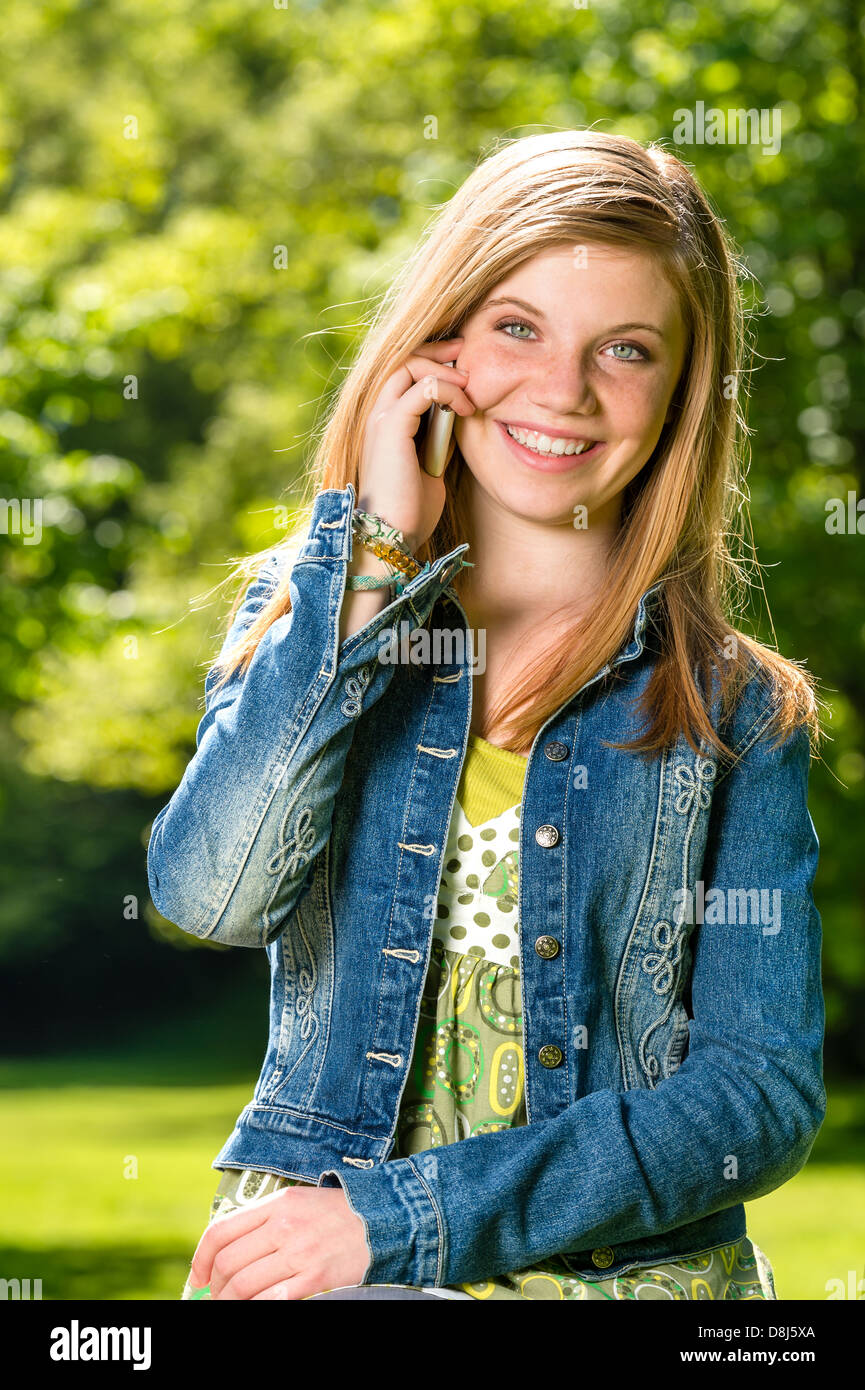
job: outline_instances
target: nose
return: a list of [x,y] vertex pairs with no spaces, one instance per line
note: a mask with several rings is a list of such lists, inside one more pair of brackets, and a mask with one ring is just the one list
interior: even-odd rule
[[561,354],[548,358],[531,384],[527,393],[532,405],[551,416],[564,420],[571,414],[592,414],[597,409],[597,401],[589,382],[586,367],[577,354]]

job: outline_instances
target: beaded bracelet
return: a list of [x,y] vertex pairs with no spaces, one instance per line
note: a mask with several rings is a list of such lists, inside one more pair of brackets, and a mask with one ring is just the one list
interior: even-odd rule
[[404,544],[404,533],[377,515],[355,508],[352,518],[352,529],[355,539],[366,549],[384,561],[391,571],[390,576],[378,578],[371,576],[349,576],[345,582],[350,590],[374,589],[394,585],[399,595],[409,581],[422,572],[422,568]]
[[365,536],[371,539],[381,539],[394,543],[409,554],[405,544],[405,538],[402,531],[394,527],[377,514],[368,513],[359,508],[355,507],[352,517],[352,529],[359,539]]
[[403,532],[390,524],[377,514],[370,514],[356,508],[352,518],[352,529],[356,538],[364,546],[408,573],[418,564],[406,545]]

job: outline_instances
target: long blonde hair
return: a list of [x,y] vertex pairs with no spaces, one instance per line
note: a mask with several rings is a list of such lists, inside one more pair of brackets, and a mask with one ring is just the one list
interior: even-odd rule
[[[626,747],[647,752],[669,745],[682,731],[696,751],[700,738],[722,755],[731,751],[709,720],[708,693],[717,682],[725,713],[745,683],[759,673],[776,699],[772,726],[778,740],[804,722],[815,744],[820,732],[814,681],[806,669],[732,627],[730,620],[753,581],[747,538],[745,383],[751,357],[741,287],[744,271],[726,231],[686,165],[661,147],[581,128],[506,141],[480,163],[435,218],[373,312],[362,347],[329,409],[310,468],[301,522],[281,544],[289,547],[307,530],[313,499],[319,491],[353,484],[357,495],[362,444],[369,413],[388,376],[421,342],[451,337],[501,280],[534,254],[553,245],[598,243],[651,250],[678,293],[687,337],[685,364],[672,401],[673,409],[652,456],[624,491],[621,526],[609,556],[609,580],[596,607],[522,671],[488,715],[484,735],[517,752],[530,745],[542,724],[614,657],[631,633],[638,601],[647,588],[661,580],[655,623],[658,660],[641,702],[642,732]],[[446,501],[439,525],[416,555],[423,565],[467,539],[463,460],[457,445],[445,475]],[[244,634],[219,663],[220,681],[247,667],[268,626],[290,609],[288,573]],[[234,573],[248,580],[271,548],[240,560]],[[452,584],[459,599],[465,572],[460,571]]]

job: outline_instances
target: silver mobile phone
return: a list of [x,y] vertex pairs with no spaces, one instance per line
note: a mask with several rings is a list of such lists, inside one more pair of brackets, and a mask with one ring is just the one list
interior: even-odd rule
[[[441,477],[446,467],[454,424],[454,412],[433,402],[428,413],[426,436],[423,442],[421,463],[423,470],[433,477]],[[452,367],[456,363],[449,363]]]

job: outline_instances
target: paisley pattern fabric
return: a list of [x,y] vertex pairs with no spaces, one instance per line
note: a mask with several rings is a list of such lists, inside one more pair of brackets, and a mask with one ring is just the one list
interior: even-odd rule
[[[449,831],[414,1053],[400,1107],[392,1157],[397,1158],[526,1123],[518,919],[519,819],[526,759],[471,736]],[[506,1273],[481,1283],[427,1291],[440,1296],[481,1300],[775,1299],[773,1272],[764,1254],[745,1236],[738,1242],[694,1254],[685,1260],[632,1269],[618,1276],[588,1280],[573,1274],[559,1257],[547,1258],[537,1267]],[[298,1181],[281,1176],[228,1169],[224,1172],[211,1208],[211,1220]],[[187,1283],[182,1298],[209,1297],[208,1291],[192,1292]],[[494,812],[475,824],[478,811]]]

